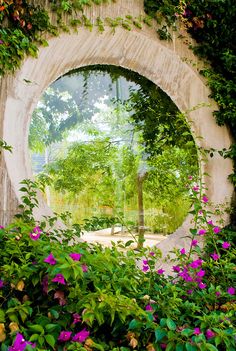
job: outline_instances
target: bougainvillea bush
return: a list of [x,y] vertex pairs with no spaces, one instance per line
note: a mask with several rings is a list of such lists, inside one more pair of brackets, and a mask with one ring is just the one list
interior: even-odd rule
[[1,351],[46,350],[111,350],[115,351],[142,350],[190,351],[201,350],[235,350],[236,328],[235,267],[235,248],[230,239],[230,231],[221,228],[212,221],[208,209],[208,198],[197,184],[191,185],[190,194],[193,201],[193,227],[190,231],[190,251],[185,248],[175,250],[176,258],[173,262],[172,275],[166,276],[163,268],[156,268],[161,255],[157,248],[146,248],[139,251],[130,248],[130,243],[114,245],[110,248],[77,240],[73,245],[70,238],[80,231],[76,226],[69,230],[57,230],[50,228],[56,218],[47,218],[41,222],[35,222],[32,215],[33,207],[37,205],[36,192],[36,185],[30,181],[25,181],[22,190],[25,194],[23,198],[22,212],[10,226],[0,229],[0,333]]

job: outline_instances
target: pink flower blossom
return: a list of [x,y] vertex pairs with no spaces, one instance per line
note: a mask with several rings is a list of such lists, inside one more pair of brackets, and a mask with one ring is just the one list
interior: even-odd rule
[[166,271],[162,269],[158,269],[160,270],[157,270],[157,272],[160,276],[161,275]]
[[228,294],[233,295],[235,294],[235,288],[233,287],[229,287],[227,291]]
[[191,290],[190,288],[187,292],[187,294],[191,295],[193,292],[192,288]]
[[215,334],[212,330],[208,329],[206,332],[206,338],[209,339],[215,336]]
[[82,270],[84,273],[88,272],[88,266],[86,264],[82,264]]
[[59,337],[58,336],[58,341],[66,342],[66,341],[70,340],[72,332],[68,331],[61,331]]
[[49,263],[51,265],[55,265],[57,262],[55,258],[51,252],[48,257],[44,259],[44,262]]
[[228,242],[224,242],[223,241],[222,246],[223,249],[227,249],[232,245]]
[[214,252],[214,253],[210,255],[213,259],[213,260],[217,261],[220,257],[220,255],[218,255],[218,254]]
[[151,305],[149,303],[145,308],[146,311],[153,311],[153,309]]
[[62,285],[66,285],[65,279],[63,275],[61,274],[56,274],[56,275],[52,280],[52,282],[56,282],[62,284]]
[[178,266],[174,266],[172,267],[173,271],[178,272],[180,272],[181,268]]
[[71,324],[77,324],[75,323],[81,322],[81,317],[78,313],[74,313],[73,316],[73,323]]
[[11,351],[24,351],[27,346],[27,345],[31,345],[31,347],[35,348],[36,346],[36,344],[32,344],[31,342],[25,340],[22,334],[18,333],[17,332],[16,337],[12,346],[10,346],[8,350]]
[[193,333],[194,335],[198,335],[202,333],[201,332],[200,328],[196,327],[198,328],[194,328],[194,332]]
[[199,289],[200,288],[201,289],[205,289],[207,285],[201,282],[198,284]]
[[205,204],[206,203],[209,201],[207,197],[205,196],[203,196],[202,200]]
[[183,247],[180,251],[181,254],[184,255],[186,254],[186,252],[184,248]]
[[212,226],[214,225],[212,220],[209,220],[207,223]]
[[191,246],[196,247],[198,244],[198,240],[194,240],[196,239],[192,240],[191,245]]
[[143,265],[148,265],[148,260],[144,260],[142,261]]
[[86,340],[90,333],[89,331],[88,331],[84,328],[83,330],[74,335],[73,339],[72,340],[76,342],[82,343]]
[[189,180],[192,180],[193,178],[190,174],[188,177]]
[[206,230],[204,229],[200,229],[198,232],[199,235],[204,235],[206,232]]
[[150,257],[151,256],[154,256],[155,254],[155,252],[149,252]]
[[35,241],[38,240],[42,232],[43,231],[39,228],[41,227],[36,226],[30,234],[30,238]]
[[199,277],[203,277],[205,274],[205,270],[200,269],[197,273],[198,278]]
[[70,253],[69,256],[75,261],[79,261],[82,255],[83,254],[75,253]]
[[4,281],[0,279],[0,289],[4,287]]
[[217,226],[213,228],[213,232],[216,234],[217,234],[221,231],[219,227]]
[[199,186],[195,186],[191,189],[195,192],[198,192],[199,190]]
[[217,290],[215,294],[217,298],[218,297],[221,295],[221,292],[218,291]]
[[142,270],[143,272],[147,272],[149,270],[149,266],[147,265],[143,265]]

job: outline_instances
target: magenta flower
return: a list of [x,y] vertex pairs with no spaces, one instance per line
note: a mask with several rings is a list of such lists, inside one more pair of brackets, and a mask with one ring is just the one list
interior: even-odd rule
[[195,186],[191,189],[195,192],[198,192],[199,190],[199,186]]
[[188,177],[189,180],[192,180],[193,178],[190,174]]
[[3,288],[4,284],[4,281],[0,279],[0,288]]
[[69,256],[75,261],[79,261],[82,255],[83,254],[75,253],[70,253]]
[[42,232],[43,231],[39,228],[41,227],[36,226],[30,234],[30,237],[31,239],[36,241],[37,240],[38,240]]
[[146,311],[153,311],[153,309],[151,305],[149,303],[145,308]]
[[191,245],[191,246],[196,247],[198,244],[198,240],[194,240],[196,239],[192,240]]
[[201,332],[200,328],[196,327],[198,328],[194,328],[194,332],[193,333],[194,335],[198,335],[202,333]]
[[204,229],[200,229],[198,232],[199,235],[204,235],[206,232],[206,230]]
[[202,200],[205,204],[206,203],[209,201],[207,197],[205,196],[203,196]]
[[31,345],[33,348],[37,346],[36,345],[31,343],[31,342],[25,340],[22,334],[18,333],[17,332],[13,345],[10,347],[9,347],[8,351],[23,351],[26,347],[27,345]]
[[210,255],[213,259],[214,260],[216,261],[217,260],[220,258],[220,254],[219,256],[218,254],[214,252],[214,253]]
[[5,228],[1,225],[0,224],[0,229],[4,229]]
[[181,254],[184,255],[186,254],[186,252],[184,248],[183,247],[180,251]]
[[209,339],[215,336],[215,334],[212,330],[208,329],[206,332],[206,338]]
[[83,329],[83,330],[74,335],[73,339],[72,340],[76,342],[82,343],[86,340],[90,333],[90,332],[85,329]]
[[44,259],[44,262],[49,263],[51,265],[55,265],[57,262],[55,258],[51,252],[48,257]]
[[205,270],[200,269],[197,273],[198,278],[199,277],[203,277],[205,274]]
[[65,279],[63,275],[61,274],[56,274],[56,275],[52,280],[52,282],[56,282],[62,284],[62,285],[66,285]]
[[155,252],[149,252],[150,257],[151,256],[154,256],[155,254]]
[[178,266],[174,266],[172,267],[173,271],[178,272],[180,272],[181,268]]
[[191,295],[193,292],[192,288],[191,290],[190,288],[187,292],[188,295]]
[[200,288],[201,289],[205,289],[207,285],[201,282],[198,284],[199,289]]
[[219,227],[217,226],[213,228],[213,232],[216,234],[217,234],[221,231]]
[[149,266],[147,265],[143,265],[142,270],[143,272],[147,272],[149,270]]
[[222,246],[223,249],[227,249],[232,245],[228,242],[224,242],[223,241]]
[[144,260],[142,261],[143,265],[148,265],[148,260]]
[[233,287],[229,287],[227,291],[228,294],[233,295],[235,294],[235,288]]
[[82,271],[85,272],[83,273],[88,272],[88,266],[86,264],[82,264]]
[[73,323],[71,324],[77,324],[75,323],[81,322],[81,317],[78,313],[74,313],[73,316]]
[[212,226],[214,225],[212,220],[209,220],[207,223]]
[[160,270],[157,270],[157,272],[160,276],[161,275],[166,271],[162,269],[158,269]]
[[58,336],[58,341],[65,342],[69,340],[70,340],[72,332],[68,331],[61,331],[59,337]]
[[215,294],[217,298],[218,297],[221,295],[221,292],[218,291],[217,290]]

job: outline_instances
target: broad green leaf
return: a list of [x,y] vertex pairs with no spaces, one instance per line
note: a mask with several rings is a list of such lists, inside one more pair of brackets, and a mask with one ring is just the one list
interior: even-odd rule
[[218,351],[218,349],[213,345],[209,343],[206,343],[206,349],[212,351]]
[[167,327],[171,330],[176,330],[176,325],[174,321],[172,319],[168,318],[167,319],[166,324],[167,322]]
[[48,344],[53,348],[54,348],[56,342],[55,338],[51,335],[47,334],[46,336],[45,334],[45,339]]
[[5,322],[5,313],[1,308],[0,310],[0,321],[1,323]]
[[183,344],[179,344],[179,342],[176,346],[176,351],[184,351],[184,345]]
[[191,329],[185,329],[181,331],[181,335],[188,337],[189,336],[193,334],[193,330]]
[[44,334],[44,330],[42,326],[38,324],[34,324],[36,325],[30,325],[29,328],[30,330],[41,333],[42,334]]
[[156,329],[155,332],[156,343],[157,341],[161,341],[163,338],[164,337],[167,335],[166,331],[161,329]]
[[39,336],[39,334],[35,334],[31,335],[31,336],[29,340],[30,342],[34,342],[38,340]]
[[197,351],[198,349],[198,348],[190,343],[187,342],[185,345],[187,351]]

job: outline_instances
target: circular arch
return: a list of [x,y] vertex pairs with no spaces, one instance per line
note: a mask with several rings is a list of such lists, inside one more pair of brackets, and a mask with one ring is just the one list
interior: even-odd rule
[[[43,91],[54,81],[59,77],[72,69],[95,64],[107,64],[119,66],[132,70],[147,78],[153,82],[169,95],[180,111],[186,113],[186,117],[197,146],[206,149],[214,149],[218,150],[229,147],[231,143],[230,135],[226,127],[217,126],[212,113],[216,108],[215,104],[208,97],[210,93],[203,80],[193,67],[182,60],[180,56],[172,49],[164,44],[155,37],[141,31],[126,31],[120,27],[113,35],[109,30],[100,35],[94,31],[90,32],[82,28],[78,34],[63,34],[59,37],[48,39],[49,46],[40,48],[37,60],[27,57],[21,68],[14,76],[8,88],[4,106],[3,133],[3,139],[15,149],[12,154],[4,153],[6,167],[12,186],[15,198],[20,199],[19,182],[23,179],[32,177],[32,172],[28,150],[28,134],[31,115]],[[199,161],[202,174],[206,173],[210,176],[205,179],[208,189],[208,195],[212,203],[221,204],[231,200],[233,188],[227,179],[232,170],[232,164],[230,160],[216,155],[212,158],[208,158],[207,162]],[[51,212],[40,197],[40,205],[37,215],[48,214]],[[180,235],[189,225],[188,218],[183,225],[173,236],[175,242],[179,240]],[[170,236],[168,241],[171,246]]]

